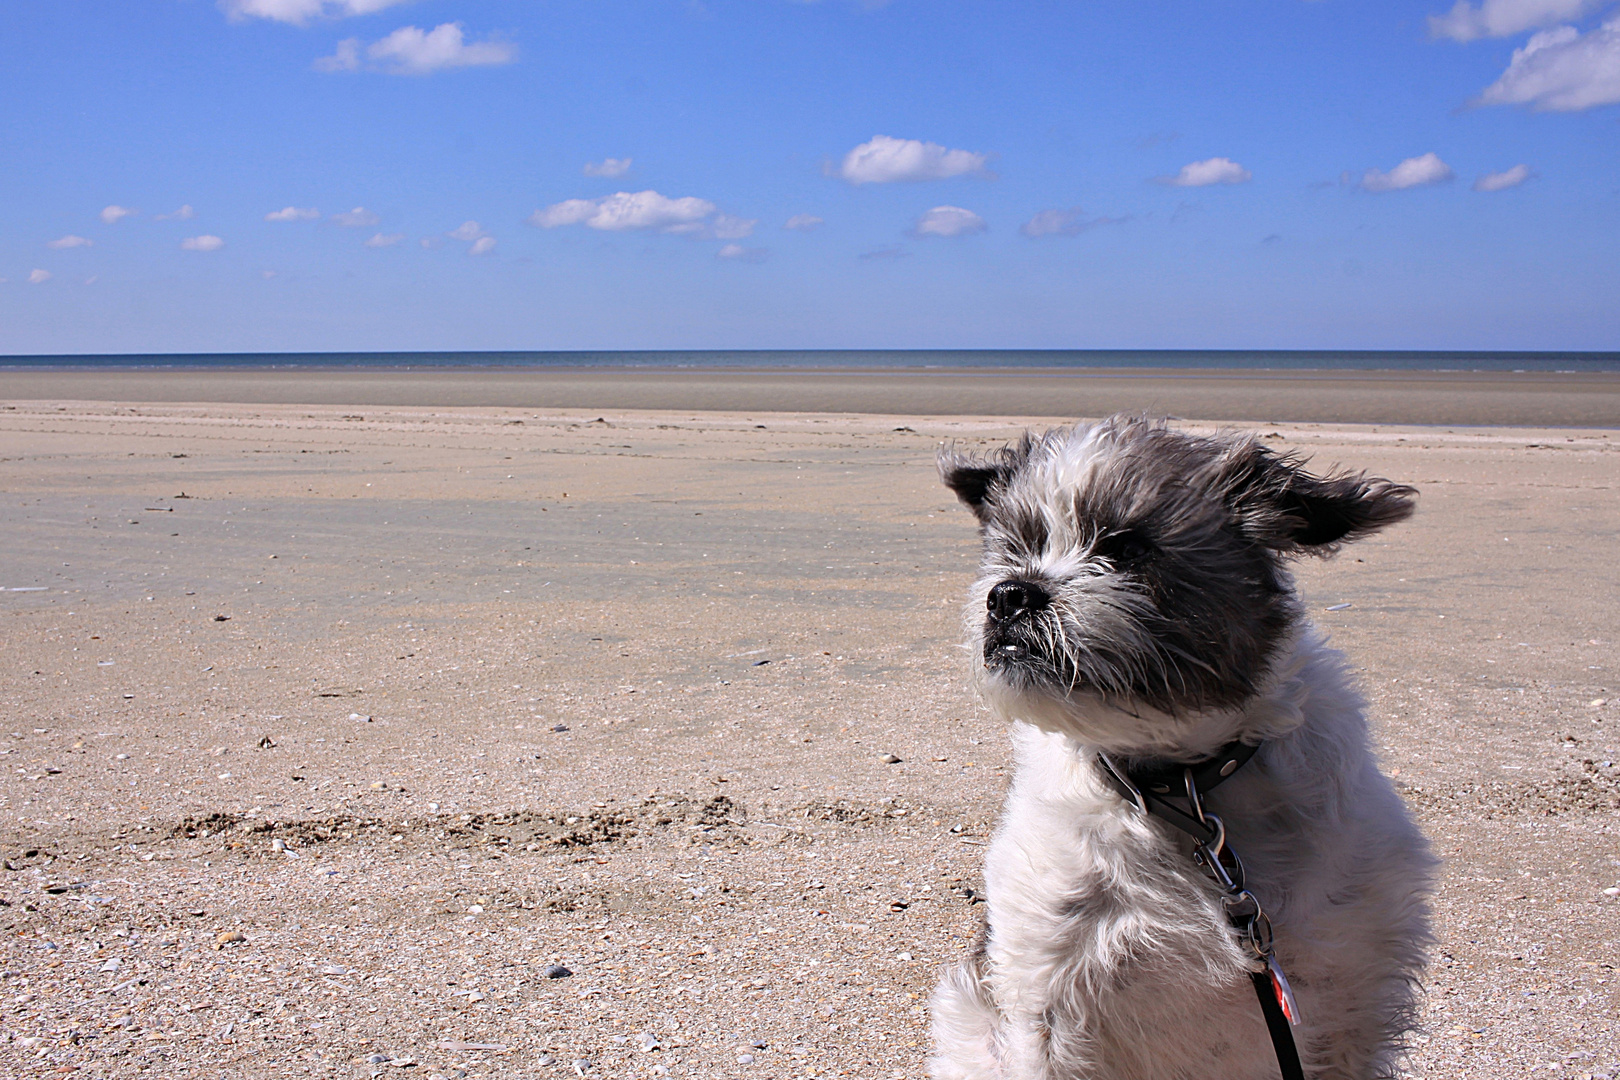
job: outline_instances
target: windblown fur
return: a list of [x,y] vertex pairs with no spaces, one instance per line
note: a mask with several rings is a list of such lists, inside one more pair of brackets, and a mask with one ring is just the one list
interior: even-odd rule
[[1098,749],[1128,759],[1196,762],[1236,738],[1263,744],[1258,755],[1208,797],[1275,928],[1277,956],[1292,981],[1304,1023],[1294,1031],[1307,1075],[1317,1080],[1364,1080],[1392,1075],[1404,1035],[1413,1027],[1415,982],[1429,941],[1426,899],[1433,859],[1369,749],[1365,710],[1344,661],[1304,619],[1285,560],[1303,553],[1320,554],[1411,515],[1413,489],[1344,472],[1320,477],[1247,436],[1198,437],[1140,417],[1054,429],[987,456],[941,454],[941,476],[979,518],[984,540],[983,567],[966,609],[975,683],[989,704],[1011,724],[1017,769],[986,863],[986,928],[974,958],[946,974],[932,998],[933,1077],[954,1080],[1271,1080],[1278,1069],[1249,977],[1251,955],[1239,948],[1212,884],[1191,860],[1181,834],[1129,806],[1102,781],[1092,761]]

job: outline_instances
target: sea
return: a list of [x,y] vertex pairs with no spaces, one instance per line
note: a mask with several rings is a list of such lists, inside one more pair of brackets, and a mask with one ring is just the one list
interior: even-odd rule
[[0,370],[278,370],[600,369],[784,371],[912,371],[947,370],[990,372],[1133,369],[1327,371],[1415,371],[1564,373],[1620,373],[1620,352],[1237,350],[1086,350],[648,350],[626,351],[465,351],[93,354],[0,356]]

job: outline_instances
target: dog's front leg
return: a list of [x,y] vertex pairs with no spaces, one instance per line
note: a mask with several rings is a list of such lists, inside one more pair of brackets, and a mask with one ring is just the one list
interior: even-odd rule
[[[1014,835],[1004,835],[1004,850],[990,857],[987,867],[988,911],[988,938],[986,945],[987,980],[999,1019],[1001,1074],[1007,1080],[1055,1080],[1050,1057],[1055,1026],[1071,1027],[1055,1014],[1054,1001],[1066,997],[1061,984],[1070,974],[1065,943],[1073,933],[1071,918],[1053,907],[1053,899],[1064,891],[1031,867],[1028,850],[1019,850]],[[1065,1032],[1066,1043],[1074,1034]]]

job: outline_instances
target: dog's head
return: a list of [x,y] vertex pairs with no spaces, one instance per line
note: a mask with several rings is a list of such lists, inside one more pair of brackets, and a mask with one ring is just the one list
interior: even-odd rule
[[1301,615],[1285,563],[1290,555],[1332,553],[1338,546],[1411,515],[1414,489],[1358,474],[1311,475],[1295,455],[1273,453],[1250,435],[1195,436],[1143,418],[1113,417],[1099,423],[1054,429],[985,455],[940,454],[941,476],[981,521],[984,562],[968,607],[969,643],[985,693],[1003,712],[1070,735],[1118,748],[1175,746],[1177,733],[1202,716],[1237,711],[1263,687],[1274,656],[1291,639]]

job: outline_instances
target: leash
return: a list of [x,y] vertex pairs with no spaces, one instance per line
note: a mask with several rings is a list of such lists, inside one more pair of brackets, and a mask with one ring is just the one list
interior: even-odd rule
[[[1259,746],[1233,741],[1205,761],[1192,765],[1173,765],[1150,769],[1129,770],[1100,751],[1095,757],[1103,777],[1119,795],[1145,813],[1155,816],[1189,836],[1194,842],[1193,859],[1221,889],[1223,908],[1241,940],[1253,953],[1258,968],[1250,973],[1283,1080],[1305,1080],[1292,1030],[1299,1022],[1299,1012],[1286,976],[1275,958],[1271,922],[1256,898],[1245,886],[1244,865],[1226,842],[1225,825],[1219,817],[1204,810],[1201,796],[1220,784],[1254,756]],[[1170,799],[1185,799],[1185,810]]]

